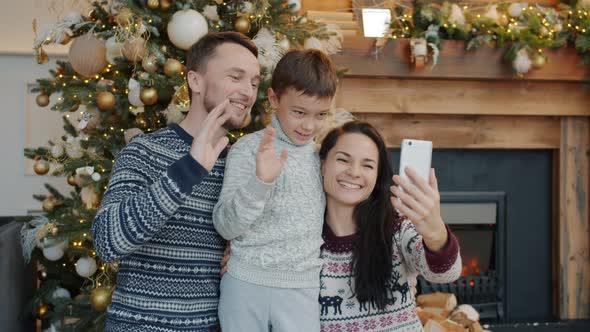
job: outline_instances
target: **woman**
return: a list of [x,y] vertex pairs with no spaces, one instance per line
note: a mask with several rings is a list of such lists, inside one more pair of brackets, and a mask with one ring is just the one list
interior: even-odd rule
[[457,240],[442,221],[436,177],[432,169],[429,183],[420,178],[411,168],[407,170],[408,180],[393,175],[393,185],[387,150],[381,136],[370,124],[356,121],[347,123],[331,131],[323,140],[320,151],[323,179],[327,205],[323,235],[325,243],[322,249],[323,267],[321,274],[320,297],[322,331],[421,331],[422,327],[416,313],[416,304],[410,285],[419,273],[431,282],[452,282],[460,276],[461,262]]

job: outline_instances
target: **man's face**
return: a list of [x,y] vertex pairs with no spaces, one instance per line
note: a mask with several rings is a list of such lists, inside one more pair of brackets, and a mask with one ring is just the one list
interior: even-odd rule
[[233,113],[225,125],[231,128],[241,128],[254,103],[255,103],[260,82],[260,67],[257,59],[246,47],[233,43],[225,43],[218,46],[207,62],[206,69],[203,73],[190,72],[188,77],[193,93],[193,102],[202,102],[208,113],[227,98],[231,103],[226,110]]

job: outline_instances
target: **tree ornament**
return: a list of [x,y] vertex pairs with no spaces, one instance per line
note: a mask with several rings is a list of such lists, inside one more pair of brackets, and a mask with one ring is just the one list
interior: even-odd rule
[[417,68],[422,68],[426,64],[428,60],[427,55],[428,57],[427,43],[426,39],[422,38],[413,38],[410,40],[411,56],[411,61],[415,66]]
[[106,48],[104,42],[98,39],[91,33],[84,34],[86,35],[75,38],[70,47],[69,54],[69,59],[71,67],[78,73],[86,77],[93,76],[102,72],[107,65],[106,54]]
[[76,179],[74,175],[70,174],[67,178],[67,183],[72,186],[76,186],[77,184]]
[[59,158],[63,155],[65,151],[63,146],[60,144],[56,144],[52,146],[51,151],[51,155],[55,158]]
[[50,308],[48,304],[44,303],[40,303],[37,309],[37,317],[40,319],[44,319],[44,318],[50,310]]
[[183,66],[181,62],[177,60],[172,58],[168,58],[164,66],[164,72],[168,77],[172,77],[177,74],[181,73],[183,70]]
[[289,41],[288,38],[282,38],[278,43],[279,46],[285,50],[289,50],[291,46]]
[[288,4],[294,6],[291,8],[291,12],[295,13],[299,11],[301,8],[301,1],[299,0],[288,0]]
[[157,90],[153,87],[146,87],[141,90],[140,94],[140,98],[143,104],[148,106],[151,105],[155,104],[158,100],[158,94]]
[[67,45],[71,40],[71,36],[67,33],[63,33],[62,38],[60,41],[60,44],[63,45]]
[[171,5],[171,2],[168,0],[160,0],[160,5],[159,3],[160,10],[165,12],[166,10],[167,12]]
[[40,93],[36,98],[36,102],[39,107],[43,107],[47,106],[50,102],[49,95],[48,95],[44,93]]
[[124,57],[128,60],[136,63],[140,61],[144,58],[148,56],[149,52],[146,47],[146,42],[143,38],[139,37],[135,37],[128,40],[123,46],[122,50]]
[[240,16],[235,20],[234,25],[235,30],[244,34],[247,34],[250,30],[250,23],[249,19],[245,16]]
[[159,1],[157,0],[148,0],[147,3],[147,7],[151,9],[157,9],[159,6]]
[[54,223],[54,225],[51,229],[50,232],[52,235],[52,236],[56,237],[59,231],[59,229]]
[[55,207],[55,203],[54,199],[47,197],[49,198],[44,199],[42,203],[42,207],[43,211],[47,213],[51,213]]
[[82,277],[88,278],[89,277],[93,275],[97,270],[97,265],[95,259],[90,257],[80,257],[76,263],[76,272]]
[[123,27],[127,27],[132,21],[134,16],[133,11],[129,8],[125,7],[120,9],[115,19],[115,21],[119,26]]
[[156,55],[150,55],[148,56],[143,58],[142,63],[142,68],[148,72],[155,72],[158,68]]
[[102,91],[97,93],[96,98],[96,103],[99,109],[106,111],[112,110],[115,107],[116,103],[116,99],[113,93],[112,93],[108,91]]
[[40,270],[37,272],[37,276],[38,280],[43,281],[47,280],[48,275],[46,271],[44,270]]
[[195,10],[190,9],[186,9],[175,12],[167,26],[167,32],[171,42],[177,47],[183,50],[187,50],[203,36],[208,33],[208,25],[206,19],[200,13]]
[[43,256],[50,261],[56,261],[62,258],[65,252],[64,251],[66,245],[65,241],[61,243],[55,244],[55,245],[43,248]]
[[93,290],[90,295],[90,304],[93,310],[98,312],[102,312],[106,310],[111,301],[111,297],[112,293],[110,288],[106,287],[98,287]]
[[536,54],[533,58],[533,66],[536,68],[543,68],[546,62],[546,57],[541,54]]
[[143,114],[140,114],[136,116],[135,121],[135,122],[139,128],[144,129],[148,128],[148,124],[147,120]]
[[53,299],[60,299],[62,298],[67,299],[71,299],[71,294],[67,289],[60,287],[58,287],[52,292],[51,297]]
[[80,196],[82,201],[87,209],[97,209],[100,203],[100,196],[95,190],[93,185],[88,185],[83,188],[80,192]]
[[498,23],[503,26],[504,26],[508,25],[509,21],[507,16],[505,15],[500,15],[498,19]]
[[123,56],[122,50],[123,48],[123,43],[118,42],[116,37],[114,36],[108,38],[105,43],[106,55],[107,62],[111,64],[115,64],[117,58],[122,58]]
[[39,175],[44,175],[48,173],[50,168],[49,164],[46,160],[40,159],[34,163],[34,164],[33,168],[35,173]]
[[526,73],[531,69],[532,63],[527,51],[524,48],[519,50],[516,57],[513,61],[512,63],[513,67],[517,73],[517,74],[522,76],[522,75]]
[[73,105],[72,106],[69,110],[69,112],[73,112],[72,113],[77,111],[80,105],[81,104],[77,103]]

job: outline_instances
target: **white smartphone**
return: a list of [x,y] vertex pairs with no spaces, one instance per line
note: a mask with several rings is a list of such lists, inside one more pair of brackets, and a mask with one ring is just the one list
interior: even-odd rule
[[409,166],[413,168],[426,182],[429,182],[433,145],[431,141],[427,141],[410,139],[402,139],[399,171],[400,176],[409,179],[405,173],[405,168]]

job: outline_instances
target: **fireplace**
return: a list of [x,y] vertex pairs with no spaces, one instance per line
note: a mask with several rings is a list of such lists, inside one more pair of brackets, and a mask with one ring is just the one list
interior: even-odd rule
[[[441,194],[441,211],[444,219],[459,239],[464,266],[462,277],[455,283],[435,285],[419,279],[418,293],[439,291],[455,293],[459,302],[474,305],[480,312],[483,322],[500,323],[534,321],[550,321],[556,318],[553,308],[553,296],[552,224],[553,152],[549,150],[501,150],[435,149],[432,156]],[[399,163],[399,150],[395,148],[391,153],[395,172]]]
[[505,192],[441,192],[441,212],[443,219],[448,224],[460,243],[463,266],[460,279],[455,282],[447,284],[433,284],[420,277],[418,279],[418,288],[420,293],[442,292],[455,294],[459,303],[469,304],[479,311],[482,322],[496,322],[504,320],[505,304],[504,300],[505,266],[505,252],[504,254],[506,213],[505,206]]

